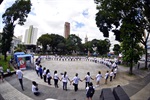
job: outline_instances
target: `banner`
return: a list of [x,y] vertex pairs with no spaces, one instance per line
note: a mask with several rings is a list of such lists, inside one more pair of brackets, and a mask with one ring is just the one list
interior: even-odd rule
[[21,69],[26,69],[26,61],[24,57],[19,57],[18,60],[19,60],[20,68]]

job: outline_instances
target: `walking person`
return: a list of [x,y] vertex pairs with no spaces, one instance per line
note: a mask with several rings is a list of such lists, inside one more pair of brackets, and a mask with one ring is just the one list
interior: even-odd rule
[[103,77],[101,73],[101,71],[98,71],[98,73],[95,78],[96,80],[96,86],[97,88],[100,84],[101,77],[102,79]]
[[0,77],[3,83],[4,82],[4,78],[3,80],[4,77],[4,74],[2,65],[0,65]]
[[78,89],[78,85],[79,81],[83,82],[82,81],[78,76],[78,73],[76,73],[75,76],[70,83],[70,85],[73,81],[74,89],[75,93]]
[[93,83],[91,82],[90,81],[87,88],[86,86],[86,92],[87,90],[86,94],[86,98],[88,98],[85,100],[92,100],[92,98],[95,92],[95,88],[93,87]]
[[43,77],[45,83],[46,81],[46,68],[44,66],[43,71]]
[[105,84],[107,84],[107,81],[109,77],[109,72],[108,70],[105,74]]
[[38,96],[40,93],[38,88],[38,84],[34,81],[32,81],[32,91],[34,94],[34,95]]
[[17,77],[20,83],[22,89],[24,92],[23,83],[23,74],[21,70],[20,69],[19,67],[18,70],[16,72]]
[[90,72],[87,72],[87,74],[83,80],[85,80],[85,89],[87,87],[90,81],[90,79],[95,80],[90,76]]
[[54,84],[55,88],[59,88],[58,84],[58,80],[60,80],[58,76],[57,71],[55,69],[53,78],[54,80]]
[[68,79],[70,82],[70,78],[69,80],[66,70],[64,73],[65,74],[63,74],[61,79],[63,83],[63,90],[66,90],[67,92],[67,85]]
[[51,79],[52,79],[49,69],[47,69],[46,74],[47,79],[48,81],[48,85],[51,85]]
[[112,79],[115,79],[117,74],[117,67],[115,67],[114,72],[114,78]]
[[114,75],[113,68],[110,73],[110,80],[111,82]]

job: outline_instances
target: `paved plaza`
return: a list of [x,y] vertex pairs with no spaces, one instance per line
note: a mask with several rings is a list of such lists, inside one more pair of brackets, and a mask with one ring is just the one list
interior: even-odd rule
[[[71,86],[69,82],[68,84],[68,91],[64,91],[62,88],[62,82],[59,81],[59,88],[54,88],[53,81],[51,79],[52,85],[49,85],[37,76],[37,75],[34,69],[23,70],[24,76],[23,83],[25,91],[22,91],[19,82],[16,77],[16,75],[15,75],[5,78],[5,81],[3,82],[0,81],[0,100],[85,100],[86,98],[85,81],[79,83],[79,91],[75,92],[74,93],[73,86],[72,84]],[[116,85],[121,85],[130,98],[132,100],[147,100],[150,96],[150,72],[148,71],[138,70],[134,69],[134,71],[135,75],[131,76],[127,75],[129,68],[119,66],[117,78],[111,82],[108,81],[108,84],[104,84],[104,79],[102,79],[101,84],[98,88],[97,86],[96,89],[95,93],[93,97],[93,100],[99,100],[100,92],[101,94],[101,89],[106,88],[112,88],[118,86]],[[103,64],[101,64],[88,61],[64,61],[48,60],[44,59],[41,63],[42,66],[47,68],[48,70],[49,68],[51,73],[53,76],[54,70],[57,70],[60,78],[62,73],[67,70],[67,73],[70,79],[74,78],[75,73],[78,73],[80,78],[83,79],[88,71],[94,79],[99,70],[100,72],[101,70],[103,77],[107,70],[111,70]],[[36,81],[39,85],[39,91],[41,92],[40,96],[36,96],[31,92],[32,81]],[[92,80],[92,81],[95,87],[96,83],[95,80]]]

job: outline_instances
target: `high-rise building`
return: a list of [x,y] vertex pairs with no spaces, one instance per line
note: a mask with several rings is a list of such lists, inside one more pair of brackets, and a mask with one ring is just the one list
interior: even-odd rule
[[64,37],[67,38],[69,37],[70,33],[70,23],[69,22],[65,22],[64,29]]
[[33,27],[33,25],[32,25],[28,28],[30,29],[26,29],[24,41],[25,44],[36,44],[37,40],[37,33],[38,29]]
[[85,38],[85,43],[89,41],[88,40],[87,34]]

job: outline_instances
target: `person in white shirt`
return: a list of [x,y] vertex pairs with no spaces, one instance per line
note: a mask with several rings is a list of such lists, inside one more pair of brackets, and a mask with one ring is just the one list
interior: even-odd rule
[[107,81],[109,77],[109,72],[108,70],[105,74],[105,84],[107,84]]
[[90,79],[95,80],[90,76],[90,72],[87,72],[87,74],[83,80],[85,80],[85,89],[87,87],[90,81]]
[[54,72],[54,76],[53,76],[55,88],[58,88],[58,80],[60,80],[58,76],[56,69]]
[[71,84],[73,81],[74,89],[75,93],[78,89],[78,85],[79,81],[83,82],[82,81],[78,76],[78,73],[76,73],[74,78],[72,79]]
[[44,66],[43,71],[43,77],[45,83],[46,81],[46,68]]
[[52,79],[49,69],[47,69],[46,74],[47,79],[48,81],[48,85],[51,85],[51,79]]
[[20,83],[22,89],[24,92],[23,83],[23,75],[22,71],[18,68],[18,70],[16,72],[17,77]]
[[3,68],[0,64],[0,77],[2,81],[3,82],[4,82],[4,78],[3,80],[4,76]]
[[96,80],[96,87],[100,85],[100,81],[102,77],[103,79],[103,77],[100,71],[99,71],[95,78]]
[[40,68],[39,63],[36,63],[36,68],[35,69],[38,76],[39,76],[39,66]]
[[61,79],[63,83],[63,90],[66,90],[67,92],[67,85],[68,79],[70,82],[70,78],[69,80],[66,70],[64,73],[65,74],[63,74]]
[[33,94],[37,96],[41,93],[38,91],[38,84],[34,81],[32,81],[32,92],[35,93]]
[[113,68],[110,73],[110,81],[112,81],[112,77],[114,76]]
[[114,80],[116,78],[117,72],[117,67],[115,67],[114,72]]

